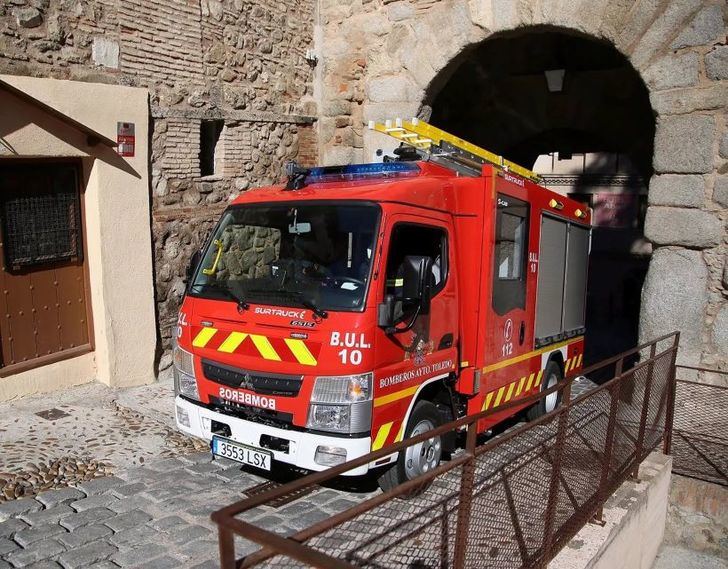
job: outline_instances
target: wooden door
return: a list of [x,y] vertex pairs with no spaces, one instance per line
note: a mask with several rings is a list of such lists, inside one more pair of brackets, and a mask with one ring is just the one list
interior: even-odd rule
[[0,259],[2,263],[0,274],[0,375],[8,375],[90,350],[90,328],[83,249],[83,235],[78,165],[74,162],[38,162],[0,164]]

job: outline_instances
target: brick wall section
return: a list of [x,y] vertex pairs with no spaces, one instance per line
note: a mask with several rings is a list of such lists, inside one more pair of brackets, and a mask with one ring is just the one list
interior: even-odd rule
[[163,173],[169,177],[198,177],[200,173],[199,155],[200,151],[200,121],[185,119],[172,119],[167,122],[164,136],[163,149],[161,153],[161,165]]
[[[150,90],[152,219],[156,288],[161,352],[170,346],[170,334],[184,289],[185,272],[190,254],[199,247],[221,211],[234,196],[248,188],[281,180],[284,161],[294,159],[309,164],[316,163],[316,143],[312,123],[317,112],[312,92],[313,69],[305,60],[306,49],[312,49],[315,0],[89,0],[74,3],[63,0],[16,0],[0,3],[0,73],[144,86]],[[200,177],[200,122],[205,119],[222,119],[225,124],[217,151],[217,169],[214,176]],[[162,367],[169,364],[169,356],[163,358]]]
[[121,70],[150,83],[161,82],[172,87],[176,81],[183,80],[196,84],[204,84],[202,54],[200,47],[202,32],[200,6],[198,1],[157,0],[153,3],[146,0],[125,0],[119,4],[119,23],[121,31],[121,41],[124,48],[121,64]]

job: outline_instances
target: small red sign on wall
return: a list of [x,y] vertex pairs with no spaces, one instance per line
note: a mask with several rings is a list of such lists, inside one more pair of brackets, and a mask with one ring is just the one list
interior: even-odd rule
[[117,151],[120,156],[129,157],[133,157],[135,154],[135,127],[134,123],[118,122],[117,125]]

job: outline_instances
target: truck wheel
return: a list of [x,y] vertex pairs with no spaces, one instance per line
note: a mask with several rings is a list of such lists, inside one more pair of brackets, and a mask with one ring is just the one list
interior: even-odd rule
[[[560,390],[547,396],[539,401],[527,410],[526,415],[528,420],[532,421],[556,409],[561,404],[562,394]],[[543,375],[543,379],[540,389],[541,393],[561,382],[563,378],[559,365],[552,360],[548,362]]]
[[[386,492],[398,485],[430,471],[438,466],[442,457],[443,447],[442,436],[436,436],[400,451],[400,452],[396,463],[380,476],[378,480],[381,489]],[[436,406],[428,401],[421,401],[416,404],[407,424],[404,437],[409,438],[439,427],[442,423],[441,415]],[[427,487],[423,487],[420,491],[403,495],[404,498],[412,497]]]

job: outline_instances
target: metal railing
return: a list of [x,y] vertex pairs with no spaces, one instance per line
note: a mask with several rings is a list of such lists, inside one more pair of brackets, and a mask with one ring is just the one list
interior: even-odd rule
[[[574,376],[541,393],[498,408],[498,413],[562,390],[564,403],[557,410],[478,445],[476,423],[493,413],[489,411],[461,419],[331,469],[311,475],[231,505],[211,514],[218,526],[222,569],[264,564],[277,567],[374,568],[492,567],[497,568],[544,567],[587,522],[600,516],[604,502],[628,477],[635,476],[642,460],[664,440],[669,443],[674,397],[675,363],[680,333],[672,333],[583,370],[584,376],[604,366],[617,364],[615,378],[573,399],[569,396]],[[373,497],[286,537],[245,522],[240,516],[287,494],[318,485],[358,466],[367,464],[438,435],[466,430],[464,449],[429,473]],[[236,534],[264,547],[238,561],[235,552]],[[637,353],[643,360],[629,369],[623,368]]]
[[701,367],[677,365],[677,374],[694,373],[701,382],[677,378],[674,417],[674,424],[668,452],[673,455],[673,473],[728,486],[728,386],[705,383],[706,375],[723,381],[728,380],[728,372]]

